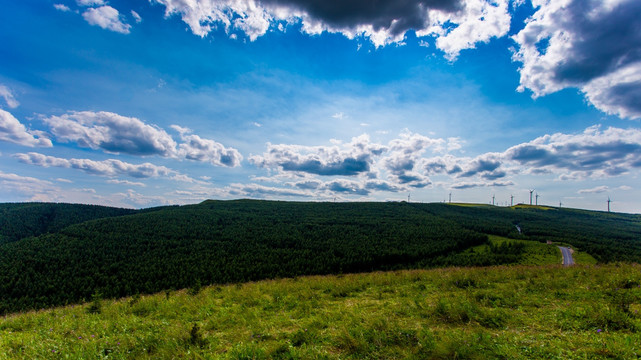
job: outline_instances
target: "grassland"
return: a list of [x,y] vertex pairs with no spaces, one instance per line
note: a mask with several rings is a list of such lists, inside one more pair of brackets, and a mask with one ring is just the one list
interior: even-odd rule
[[191,289],[113,300],[96,300],[88,304],[10,315],[0,319],[0,358],[58,359],[63,358],[143,359],[148,358],[239,359],[578,359],[608,358],[633,359],[641,355],[641,266],[626,264],[610,264],[599,266],[515,266],[476,268],[456,268],[305,277]]
[[[536,241],[512,239],[494,235],[488,235],[489,243],[470,248],[463,254],[471,253],[482,254],[491,252],[491,245],[499,245],[507,243],[518,244],[523,245],[523,254],[521,258],[516,264],[521,265],[553,265],[562,263],[562,256],[557,245],[573,247],[571,245],[560,243],[553,243],[549,244]],[[573,258],[575,263],[581,265],[593,265],[597,264],[596,259],[589,254],[585,252],[574,249]]]

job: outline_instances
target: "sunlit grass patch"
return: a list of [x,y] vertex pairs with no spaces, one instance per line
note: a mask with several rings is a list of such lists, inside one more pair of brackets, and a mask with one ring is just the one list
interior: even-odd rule
[[241,359],[484,359],[492,358],[531,359],[635,358],[641,352],[641,269],[638,265],[614,264],[605,266],[507,266],[480,268],[455,268],[304,277],[232,285],[204,287],[196,294],[181,290],[153,295],[142,295],[116,300],[101,300],[100,313],[88,311],[92,303],[6,316],[0,320],[0,359],[36,358],[45,359],[69,358],[146,359],[170,358]]

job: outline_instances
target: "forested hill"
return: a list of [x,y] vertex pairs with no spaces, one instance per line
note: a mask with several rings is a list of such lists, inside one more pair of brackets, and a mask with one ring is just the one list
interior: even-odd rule
[[201,204],[133,211],[131,215],[106,217],[72,225],[59,231],[0,245],[0,313],[78,302],[98,293],[105,297],[116,297],[217,283],[239,282],[278,277],[423,267],[509,264],[520,261],[522,247],[512,244],[491,247],[492,251],[480,253],[466,250],[487,242],[488,234],[517,238],[569,243],[589,253],[602,262],[641,260],[641,216],[566,209],[525,207],[460,206],[445,204],[392,203],[312,203],[238,200],[234,201],[206,201]]
[[44,203],[0,203],[0,243],[13,242],[27,237],[36,236],[47,233],[56,232],[70,225],[95,219],[132,214],[134,210],[93,205]]

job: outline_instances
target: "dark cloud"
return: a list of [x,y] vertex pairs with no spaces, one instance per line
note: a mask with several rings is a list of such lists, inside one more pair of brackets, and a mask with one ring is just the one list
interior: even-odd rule
[[480,158],[471,162],[468,166],[468,170],[467,170],[459,175],[461,177],[469,177],[474,176],[478,174],[485,174],[493,172],[501,165],[500,161]]
[[549,2],[540,6],[524,28],[514,38],[519,46],[514,60],[522,62],[520,91],[527,88],[533,91],[535,96],[545,95],[568,87],[578,87],[596,107],[603,111],[623,117],[636,118],[641,117],[641,2],[637,0],[607,1],[602,0],[572,0],[567,3]]
[[280,164],[284,171],[297,171],[326,176],[336,176],[334,175],[350,176],[369,171],[369,164],[371,160],[368,156],[362,156],[358,158],[347,158],[337,162],[324,164],[320,161],[311,159],[298,163],[292,161],[286,162]]
[[307,181],[296,183],[295,186],[301,189],[306,190],[313,190],[318,188],[323,184],[319,181],[309,180],[311,181]]
[[641,61],[641,1],[624,1],[617,5],[610,11],[595,11],[605,3],[601,0],[573,0],[558,17],[565,17],[558,21],[565,26],[567,31],[581,36],[572,40],[568,55],[554,71],[554,79],[558,82],[584,83],[630,64]]
[[346,181],[337,180],[329,182],[325,185],[326,189],[327,189],[333,192],[339,193],[343,193],[363,196],[367,195],[371,192],[366,189],[361,187],[360,184],[352,182]]
[[453,12],[460,9],[462,5],[460,0],[334,0],[262,0],[261,3],[267,5],[276,5],[289,7],[306,13],[310,16],[325,23],[331,27],[343,29],[348,28],[355,28],[362,25],[371,25],[375,31],[382,30],[387,30],[393,35],[402,34],[411,29],[422,29],[426,27],[428,20],[428,9],[441,10],[447,12]]
[[472,183],[467,182],[469,183],[457,183],[450,186],[451,189],[466,189],[480,187],[486,186],[484,185],[486,184],[478,182]]
[[395,192],[402,191],[403,189],[397,186],[393,185],[388,182],[382,181],[368,181],[365,187],[366,189],[376,191],[382,191]]

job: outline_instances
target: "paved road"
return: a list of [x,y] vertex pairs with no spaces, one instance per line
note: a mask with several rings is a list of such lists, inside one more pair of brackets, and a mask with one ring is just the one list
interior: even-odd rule
[[560,251],[561,250],[563,257],[563,265],[566,266],[574,265],[574,260],[573,262],[572,254],[570,248],[566,247],[563,247],[559,246]]

